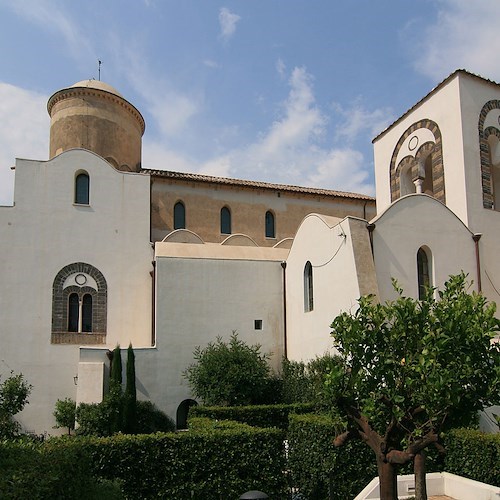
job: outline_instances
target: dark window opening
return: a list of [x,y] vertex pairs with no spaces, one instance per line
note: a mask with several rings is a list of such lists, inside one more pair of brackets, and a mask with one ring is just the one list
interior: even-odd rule
[[84,173],[80,173],[76,178],[75,183],[75,204],[79,204],[88,205],[89,203],[89,186],[90,182],[88,174]]
[[425,251],[421,247],[417,253],[417,261],[418,283],[418,296],[419,300],[424,299],[427,289],[431,286],[430,280],[429,265],[428,257]]
[[310,262],[308,261],[305,266],[304,271],[304,311],[308,312],[312,311],[314,306],[313,295],[313,281],[312,266]]
[[267,211],[265,217],[265,232],[266,238],[275,238],[275,221],[273,213],[269,211]]
[[83,296],[82,307],[82,332],[92,332],[92,297],[90,294],[86,294]]
[[230,210],[226,207],[221,208],[220,219],[220,228],[221,234],[231,234],[231,214]]
[[262,330],[262,320],[258,319],[259,320],[254,320],[254,329],[257,330]]
[[78,332],[79,318],[79,299],[78,294],[74,293],[69,295],[68,304],[68,332]]
[[185,220],[185,207],[183,203],[181,202],[177,202],[174,207],[174,230],[177,229],[185,229],[186,225]]

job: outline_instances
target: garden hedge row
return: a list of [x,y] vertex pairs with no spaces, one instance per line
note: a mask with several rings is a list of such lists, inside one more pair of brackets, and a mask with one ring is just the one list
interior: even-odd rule
[[288,463],[291,484],[309,500],[341,499],[354,498],[377,473],[373,452],[362,441],[350,441],[340,448],[334,448],[333,441],[335,436],[343,430],[341,422],[326,415],[308,414],[310,415],[291,415],[288,433]]
[[449,472],[492,485],[500,487],[500,434],[486,434],[476,430],[464,429],[455,429],[446,434],[445,440],[445,444],[447,452],[445,458],[445,470]]
[[225,407],[217,406],[194,406],[189,408],[189,418],[194,417],[205,417],[216,420],[228,420],[245,423],[252,426],[265,428],[272,427],[276,427],[286,431],[289,424],[289,415],[310,413],[314,411],[314,405],[310,403],[294,404],[262,405]]
[[23,500],[28,498],[32,500],[58,499],[93,500],[97,499],[116,500],[123,498],[119,485],[113,481],[104,481],[93,474],[89,456],[85,454],[79,446],[62,447],[57,443],[50,441],[43,443],[37,443],[29,441],[0,441],[0,498],[16,499]]

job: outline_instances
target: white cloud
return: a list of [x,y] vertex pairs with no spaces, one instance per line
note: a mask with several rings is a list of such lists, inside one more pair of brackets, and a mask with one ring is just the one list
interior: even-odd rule
[[384,108],[376,109],[371,111],[366,109],[360,101],[356,101],[351,107],[345,109],[338,103],[334,103],[332,107],[337,114],[342,117],[343,121],[336,126],[335,136],[336,140],[342,141],[351,144],[363,134],[367,132],[370,138],[372,138],[383,130],[395,119],[393,111],[389,108]]
[[236,30],[236,24],[241,20],[240,16],[231,12],[226,7],[222,7],[219,12],[219,22],[221,31],[220,35],[222,39],[227,40],[233,36]]
[[440,80],[458,68],[464,68],[487,77],[500,80],[500,58],[498,58],[498,48],[495,42],[498,36],[498,26],[500,18],[500,2],[496,0],[440,0],[437,18],[422,32],[418,34],[418,38],[423,40],[418,46],[414,65],[418,71],[436,80]]
[[81,53],[93,54],[91,46],[87,38],[82,33],[78,25],[64,11],[64,5],[59,2],[53,2],[45,0],[17,0],[14,2],[9,2],[5,5],[10,8],[20,16],[41,27],[45,30],[63,38],[66,46],[75,58],[81,58]]
[[276,69],[279,74],[282,78],[285,77],[286,67],[286,66],[282,59],[280,58],[279,58],[276,63]]
[[203,62],[203,64],[207,67],[215,69],[219,68],[220,66],[217,62],[209,59],[205,59]]
[[14,166],[16,157],[44,160],[48,158],[49,119],[46,109],[47,96],[23,89],[0,81],[0,204],[12,204],[14,174],[9,167]]

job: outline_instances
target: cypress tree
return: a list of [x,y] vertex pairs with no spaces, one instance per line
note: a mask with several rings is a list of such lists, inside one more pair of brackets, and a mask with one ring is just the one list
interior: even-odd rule
[[136,386],[135,363],[135,355],[131,344],[130,343],[127,352],[126,380],[126,384],[124,400],[124,432],[129,433],[134,433],[136,429],[137,425],[136,396]]
[[122,373],[121,350],[118,344],[113,351],[112,364],[111,362],[110,384],[110,388],[108,398],[107,398],[110,405],[110,420],[109,424],[110,428],[110,434],[113,434],[122,430],[123,422],[123,406],[122,383]]

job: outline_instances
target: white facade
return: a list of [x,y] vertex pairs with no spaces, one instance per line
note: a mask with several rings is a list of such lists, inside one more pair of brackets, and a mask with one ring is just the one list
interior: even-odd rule
[[[260,247],[247,235],[233,234],[220,243],[205,243],[199,235],[186,230],[173,231],[161,243],[151,244],[151,173],[121,172],[97,155],[82,149],[68,150],[47,162],[17,160],[14,207],[0,207],[0,375],[7,376],[11,370],[23,373],[34,389],[29,404],[18,418],[26,430],[52,432],[55,400],[70,397],[79,402],[100,401],[105,393],[109,362],[107,353],[119,343],[125,350],[131,341],[135,349],[138,398],[151,400],[175,419],[182,402],[193,398],[182,373],[193,362],[193,351],[235,331],[247,344],[262,344],[262,351],[272,353],[271,365],[278,370],[282,356],[297,360],[307,360],[331,350],[330,324],[338,313],[354,309],[360,295],[373,294],[381,301],[395,297],[390,279],[395,278],[408,295],[417,297],[423,282],[440,288],[449,276],[464,270],[490,300],[500,301],[500,265],[497,258],[500,242],[500,86],[463,71],[455,72],[374,140],[378,215],[370,221],[351,216],[339,218],[318,214],[307,214],[293,239],[277,243],[274,248]],[[90,180],[89,202],[75,203],[75,178],[83,172]],[[92,295],[92,319],[97,327],[87,333],[83,322],[85,294]],[[238,189],[231,190],[232,201],[237,203]]]

